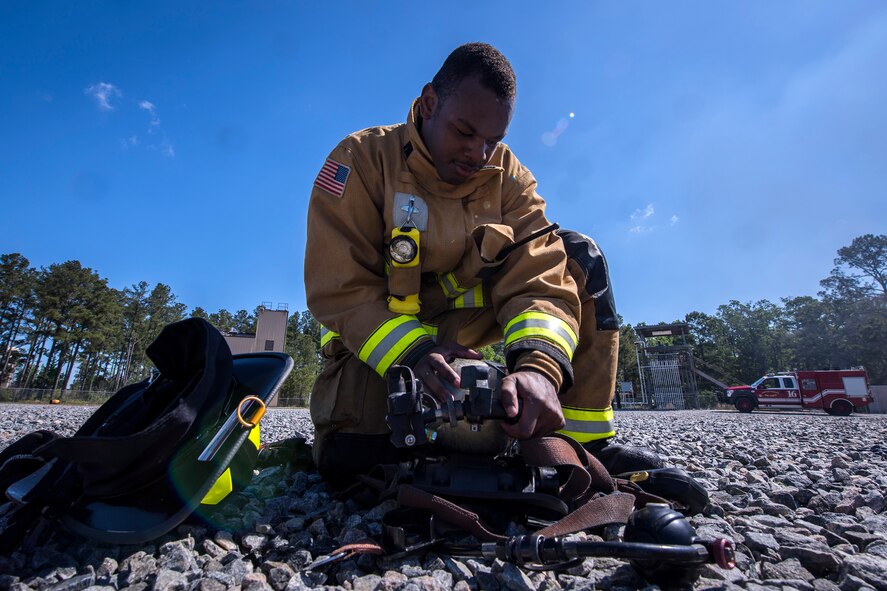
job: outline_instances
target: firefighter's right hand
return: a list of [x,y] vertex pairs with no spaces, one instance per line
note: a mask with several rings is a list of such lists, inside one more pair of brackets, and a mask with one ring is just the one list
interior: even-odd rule
[[449,384],[456,389],[460,389],[460,377],[449,364],[458,358],[479,360],[484,357],[478,352],[451,341],[437,346],[419,360],[413,368],[414,374],[423,381],[425,390],[432,394],[438,401],[444,402],[454,397],[452,393],[445,384]]
[[565,421],[555,387],[549,379],[540,373],[525,370],[512,373],[503,378],[500,391],[500,399],[507,416],[518,419],[516,423],[503,422],[502,428],[509,436],[518,439],[524,439],[548,435],[564,427]]

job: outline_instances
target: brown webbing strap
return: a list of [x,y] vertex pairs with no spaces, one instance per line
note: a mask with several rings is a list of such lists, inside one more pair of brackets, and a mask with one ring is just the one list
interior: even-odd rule
[[[531,439],[520,442],[523,459],[530,465],[553,467],[561,471],[569,470],[570,474],[561,490],[561,497],[567,501],[579,499],[588,492],[614,492],[616,488],[615,482],[600,462],[588,453],[582,445],[571,438],[555,434],[551,436]],[[588,491],[590,486],[593,491]]]
[[618,492],[593,498],[583,504],[560,520],[540,530],[535,534],[548,537],[564,535],[615,523],[625,524],[634,507],[634,496]]
[[573,448],[579,458],[582,465],[591,475],[593,486],[603,492],[607,493],[616,491],[616,486],[612,477],[600,461],[589,453],[579,442],[565,435],[557,433],[550,436],[565,442]]
[[561,476],[568,471],[566,481],[561,487],[559,494],[562,499],[569,502],[579,498],[585,494],[592,482],[591,475],[585,470],[573,449],[564,442],[558,439],[547,437],[526,440],[521,442],[521,451],[523,459],[528,465],[536,467],[555,467]]
[[395,464],[379,464],[373,468],[369,474],[363,475],[358,475],[358,482],[376,491],[381,499],[392,497],[399,482],[400,474],[400,467]]
[[670,505],[674,509],[680,511],[687,508],[683,504],[645,491],[637,484],[629,480],[616,478],[615,481],[619,491],[634,496],[636,501],[636,505],[640,508],[645,506],[649,503],[662,503]]
[[398,490],[397,501],[404,506],[424,509],[428,510],[441,519],[473,535],[482,542],[493,542],[505,540],[505,537],[492,532],[483,525],[477,514],[460,507],[447,500],[410,485],[401,485]]

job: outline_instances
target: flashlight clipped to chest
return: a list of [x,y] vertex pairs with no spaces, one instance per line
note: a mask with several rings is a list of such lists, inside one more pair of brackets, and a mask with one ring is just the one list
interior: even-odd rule
[[[409,205],[403,209],[408,213],[404,223],[393,228],[388,246],[388,253],[391,266],[390,274],[394,274],[413,271],[417,271],[420,263],[420,232],[412,220],[412,215],[415,210],[414,199],[410,199]],[[390,311],[401,314],[417,314],[420,309],[420,304],[418,290],[419,284],[415,285],[415,293],[399,294],[392,293],[388,298],[388,307]]]

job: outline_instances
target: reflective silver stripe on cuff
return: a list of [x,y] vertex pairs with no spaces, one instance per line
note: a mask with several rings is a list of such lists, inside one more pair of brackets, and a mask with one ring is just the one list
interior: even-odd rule
[[612,422],[608,421],[591,421],[575,420],[565,419],[565,425],[560,431],[593,434],[602,434],[609,433],[614,431],[614,426]]
[[556,334],[571,348],[568,352],[570,356],[574,353],[577,345],[576,339],[571,331],[566,330],[560,322],[549,320],[534,318],[528,318],[520,321],[510,326],[505,336],[505,343],[510,344],[511,337],[520,331],[533,328],[543,329],[538,335],[542,336],[546,330]]
[[415,319],[403,322],[396,326],[375,345],[365,361],[371,367],[375,369],[380,368],[385,357],[390,352],[396,350],[398,355],[408,348],[412,341],[405,343],[400,342],[410,334],[410,333],[417,330],[421,332],[421,336],[428,335],[420,322]]

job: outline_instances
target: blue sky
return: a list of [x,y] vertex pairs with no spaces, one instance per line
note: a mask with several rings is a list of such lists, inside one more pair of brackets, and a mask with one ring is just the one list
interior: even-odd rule
[[286,303],[291,311],[305,309],[302,275],[307,199],[315,176],[329,151],[350,131],[403,121],[411,102],[454,46],[479,39],[496,45],[512,61],[518,78],[518,107],[506,141],[537,177],[551,220],[594,237],[608,255],[619,310],[630,323],[675,320],[694,310],[712,313],[722,303],[815,294],[840,248],[864,233],[887,233],[887,3],[852,0],[840,2],[339,2],[3,2],[0,11],[0,253],[21,252],[37,267],[76,258],[121,289],[138,281],[167,283],[188,308],[251,310],[261,302]]

